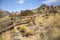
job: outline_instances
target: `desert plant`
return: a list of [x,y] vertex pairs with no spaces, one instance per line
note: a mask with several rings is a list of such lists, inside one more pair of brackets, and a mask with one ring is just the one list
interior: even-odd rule
[[17,29],[21,31],[19,32],[22,32],[24,36],[27,36],[35,34],[34,33],[34,31],[29,29],[26,25],[20,25]]

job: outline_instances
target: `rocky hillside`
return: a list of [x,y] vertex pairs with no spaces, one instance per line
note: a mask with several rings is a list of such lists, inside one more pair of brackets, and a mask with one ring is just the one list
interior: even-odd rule
[[[43,5],[36,9],[32,10],[26,10],[19,13],[20,12],[14,12],[8,17],[12,18],[9,20],[14,20],[14,22],[10,25],[15,25],[10,28],[1,32],[0,35],[0,40],[60,40],[60,6],[50,6],[43,4],[45,5]],[[9,24],[8,28],[10,26]],[[2,27],[1,25],[0,27]],[[7,28],[6,26],[5,28]],[[1,30],[3,30],[2,28]],[[7,25],[7,24],[6,23],[6,25]]]
[[60,6],[49,6],[44,4],[42,5],[36,9],[32,10],[33,12],[37,12],[41,14],[42,13],[58,13],[56,12],[60,13]]

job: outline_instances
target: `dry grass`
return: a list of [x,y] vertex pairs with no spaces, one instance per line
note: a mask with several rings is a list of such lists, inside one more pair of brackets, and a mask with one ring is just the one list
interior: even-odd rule
[[8,16],[4,16],[6,17],[0,18],[0,22],[5,21],[11,18]]
[[19,25],[17,29],[18,30],[25,36],[34,35],[34,30],[30,30],[26,25],[22,24],[23,25]]

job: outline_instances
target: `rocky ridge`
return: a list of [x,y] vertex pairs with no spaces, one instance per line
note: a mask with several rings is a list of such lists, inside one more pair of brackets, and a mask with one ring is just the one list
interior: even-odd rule
[[[20,14],[20,16],[15,16],[16,14],[14,14],[13,18],[11,20],[14,20],[15,22],[14,21],[12,25],[18,24],[17,23],[20,23],[23,22],[22,24],[19,24],[20,25],[14,26],[14,27],[5,31],[0,35],[0,40],[60,40],[60,13],[59,10],[60,10],[60,6],[47,6],[47,5],[42,5],[42,6],[34,10],[32,10],[32,12],[28,10],[28,12],[27,11],[23,11],[23,14],[22,15]],[[27,16],[26,13],[28,13]],[[10,16],[11,18],[12,16]],[[34,12],[34,13],[33,13]],[[30,14],[29,13],[30,13]],[[32,13],[32,14],[31,13]],[[13,15],[13,14],[12,14]],[[18,15],[18,14],[17,15]],[[30,14],[31,14],[31,15]],[[33,15],[32,15],[33,14]],[[16,18],[16,19],[15,19]],[[24,23],[25,22],[25,23]]]

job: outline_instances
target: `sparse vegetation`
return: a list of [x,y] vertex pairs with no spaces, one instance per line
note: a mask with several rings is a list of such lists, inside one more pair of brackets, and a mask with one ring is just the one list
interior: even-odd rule
[[25,36],[34,35],[34,31],[29,29],[26,25],[20,25],[17,29]]
[[24,10],[26,11],[21,11],[21,16],[30,16],[34,14],[36,14],[30,10]]
[[[18,25],[13,26],[14,28],[13,30],[15,30],[15,33],[12,31],[12,33],[10,32],[8,33],[8,31],[6,30],[7,33],[4,32],[4,30],[3,33],[1,35],[2,36],[2,39],[5,39],[6,40],[7,37],[6,38],[4,38],[4,35],[9,35],[9,38],[12,35],[12,33],[17,36],[15,36],[15,37],[20,39],[22,38],[22,40],[24,39],[25,40],[31,39],[32,40],[34,39],[34,40],[60,40],[60,6],[48,6],[48,5],[42,5],[42,6],[36,9],[33,10],[25,10],[25,11],[22,11],[20,13],[19,12],[14,12],[12,14],[9,15],[6,15],[6,12],[5,11],[2,11],[2,12],[0,11],[0,22],[3,22],[3,23],[6,22],[7,20],[14,20],[14,22],[12,22],[12,25],[14,25],[13,23],[18,24]],[[11,23],[9,22],[9,23],[3,25],[0,25],[0,30],[3,30],[3,28],[7,28],[8,26],[10,26]],[[16,30],[15,30],[15,27],[16,27]],[[10,29],[7,29],[11,31]],[[17,30],[18,32],[16,32]],[[35,36],[34,34],[36,34]],[[13,39],[13,36],[12,39]],[[20,14],[20,13],[22,13]],[[25,18],[25,17],[27,17]],[[22,22],[24,22],[22,23]],[[33,23],[33,22],[35,22]],[[34,24],[36,24],[34,25]],[[15,33],[17,33],[15,34]],[[21,36],[21,35],[23,35]],[[22,37],[20,38],[20,37]],[[27,39],[27,38],[29,38]],[[31,18],[30,18],[31,17]],[[22,20],[21,20],[22,19]],[[28,21],[28,22],[27,21]],[[20,22],[21,22],[21,23]],[[27,22],[27,23],[26,23]],[[20,23],[20,24],[19,24]],[[30,24],[31,24],[31,25]],[[8,33],[8,34],[7,33]],[[17,35],[16,34],[17,34]],[[11,38],[10,39],[11,39]],[[35,39],[36,38],[36,39]]]
[[6,17],[0,18],[0,22],[8,20],[10,20],[10,17],[8,16],[4,16]]

